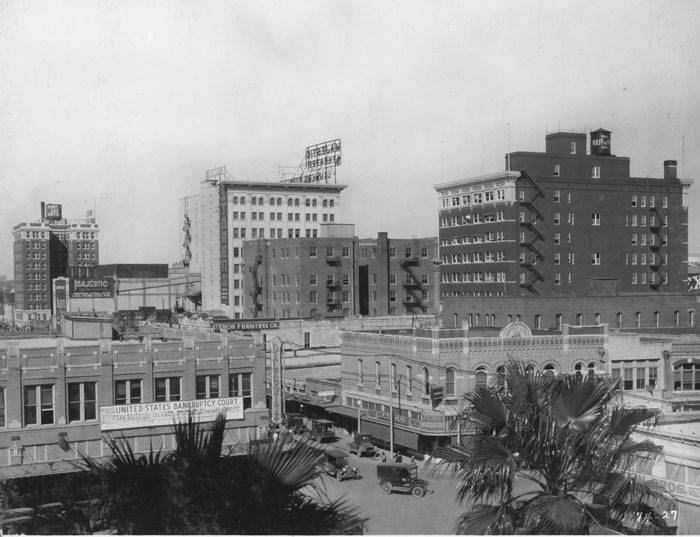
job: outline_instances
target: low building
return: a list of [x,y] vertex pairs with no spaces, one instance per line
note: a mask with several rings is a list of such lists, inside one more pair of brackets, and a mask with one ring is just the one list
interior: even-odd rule
[[74,469],[73,463],[83,454],[95,457],[108,456],[109,452],[103,438],[106,433],[125,435],[135,452],[174,448],[172,426],[175,419],[185,419],[188,409],[193,409],[201,420],[212,419],[218,410],[226,410],[228,418],[224,445],[245,449],[248,441],[261,435],[268,422],[265,393],[265,349],[251,337],[230,336],[212,338],[120,343],[107,340],[75,341],[60,339],[31,339],[0,342],[0,477],[8,477],[41,474]]

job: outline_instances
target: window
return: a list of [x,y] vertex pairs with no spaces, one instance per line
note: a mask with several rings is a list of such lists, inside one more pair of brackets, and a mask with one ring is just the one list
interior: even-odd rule
[[554,243],[555,245],[559,245],[561,242],[561,240],[560,233],[554,233],[554,239],[553,237]]
[[694,361],[690,363],[675,364],[673,367],[673,389],[677,391],[700,390],[700,363]]
[[445,395],[455,395],[455,369],[451,367],[447,367],[445,373]]
[[540,330],[541,328],[541,315],[539,314],[535,314],[534,319],[534,327],[536,330]]
[[554,364],[549,363],[544,365],[543,370],[543,375],[547,377],[551,377],[555,376],[556,372],[556,368],[555,368]]
[[[559,273],[555,273],[554,276],[554,285],[560,285],[561,281],[561,274]],[[521,280],[523,279],[522,277]]]
[[363,360],[358,358],[357,363],[358,383],[359,385],[363,384]]
[[312,304],[317,304],[318,296],[317,291],[310,291],[309,294],[309,303]]
[[598,252],[593,252],[592,255],[592,265],[599,265],[601,264],[600,253]]
[[115,381],[115,386],[114,399],[115,405],[128,404],[135,404],[143,402],[142,401],[141,379],[131,379],[129,380],[119,380]]
[[572,154],[576,154],[576,142],[571,141],[573,142],[569,142],[569,153]]
[[554,225],[560,225],[561,218],[560,213],[556,212],[558,213],[554,213],[553,220]]
[[618,328],[622,328],[623,326],[622,318],[622,314],[621,312],[617,312],[616,317],[616,324]]
[[601,318],[601,314],[599,313],[595,313],[594,316],[594,324],[596,325],[600,325]]
[[592,225],[596,226],[600,226],[600,213],[592,213]]
[[96,419],[96,382],[81,382],[79,383],[68,383],[68,391],[67,395],[68,403],[68,422],[92,420]]
[[555,326],[557,330],[560,330],[562,326],[562,315],[561,313],[557,313],[555,316]]
[[641,327],[641,312],[636,312],[635,315],[635,327],[637,328]]
[[54,418],[53,384],[46,384],[44,385],[35,385],[25,386],[23,395],[24,425],[54,424]]
[[[553,175],[558,177],[559,175],[560,177],[560,164],[554,164],[554,166]],[[558,196],[557,196],[554,201],[558,202],[559,201]]]
[[574,213],[568,213],[568,217],[567,222],[568,224],[573,225],[575,224],[575,217]]
[[427,368],[423,368],[423,377],[424,391],[424,395],[430,395],[430,381],[429,372]]
[[390,385],[392,393],[397,391],[397,373],[396,364],[392,363],[391,365],[390,372]]
[[342,248],[342,256],[345,258],[349,257],[349,247],[345,246],[343,247]]
[[394,247],[390,247],[389,250],[389,257],[394,258],[396,257],[396,248]]
[[597,179],[601,178],[600,177],[600,166],[596,166],[598,165],[592,167],[592,178]]
[[662,208],[668,208],[668,196],[663,196],[662,199]]
[[198,375],[196,378],[196,399],[212,399],[220,397],[220,375]]
[[406,377],[407,393],[410,394],[412,393],[413,387],[412,367],[408,364],[406,367]]
[[309,281],[310,285],[317,285],[317,275],[315,274],[310,274],[310,279]]
[[475,390],[479,390],[479,389],[487,387],[487,374],[486,370],[482,367],[481,367],[475,371]]
[[579,326],[583,324],[583,316],[581,313],[577,313],[579,314],[576,314],[576,325],[580,325]]
[[380,362],[376,360],[375,365],[375,384],[377,387],[381,387],[381,379],[380,366]]
[[164,377],[155,379],[155,402],[175,401],[179,401],[181,397],[181,377]]
[[631,204],[632,207],[637,207],[637,199],[638,199],[637,195],[633,195],[632,197]]
[[229,397],[241,397],[243,400],[243,410],[252,408],[252,373],[233,373],[229,375]]
[[680,312],[677,310],[675,310],[673,315],[674,323],[674,327],[676,327],[676,328],[680,326]]
[[317,247],[313,246],[312,245],[309,249],[309,257],[313,258],[317,257]]

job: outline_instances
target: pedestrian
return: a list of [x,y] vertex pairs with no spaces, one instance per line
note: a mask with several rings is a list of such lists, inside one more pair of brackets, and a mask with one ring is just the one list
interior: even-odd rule
[[412,454],[410,460],[411,464],[415,464],[415,458]]
[[383,450],[381,456],[381,460],[384,464],[387,461],[386,454]]

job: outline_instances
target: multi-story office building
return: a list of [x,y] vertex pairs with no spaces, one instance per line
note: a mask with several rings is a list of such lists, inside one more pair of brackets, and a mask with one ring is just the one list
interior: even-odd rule
[[340,195],[345,186],[336,184],[237,181],[223,168],[207,171],[207,179],[200,184],[200,193],[181,200],[180,211],[183,224],[182,243],[187,243],[191,254],[190,266],[192,270],[201,273],[202,305],[203,310],[219,310],[233,318],[242,318],[248,315],[244,310],[243,300],[244,292],[241,268],[243,241],[251,239],[292,239],[317,237],[321,224],[338,222]]
[[260,239],[243,242],[243,261],[242,282],[233,285],[244,286],[249,291],[243,295],[245,317],[280,318],[346,317],[352,315],[397,315],[431,313],[437,312],[437,294],[431,286],[435,285],[435,258],[437,254],[437,238],[391,239],[383,232],[375,239],[360,239],[354,235],[354,225],[322,225],[319,236],[307,238]]
[[590,153],[586,153],[586,133],[557,132],[546,136],[546,152],[514,152],[506,155],[506,171],[499,173],[439,184],[435,187],[440,196],[439,223],[440,258],[442,262],[441,291],[446,321],[504,325],[511,319],[523,318],[536,329],[556,328],[567,322],[578,324],[607,322],[612,326],[694,326],[694,299],[687,294],[687,261],[688,211],[686,194],[691,182],[677,178],[676,161],[665,161],[663,178],[631,177],[629,158],[610,154],[610,132],[601,129],[590,133]]
[[99,263],[99,228],[92,211],[88,211],[84,219],[70,220],[62,218],[62,205],[41,203],[41,218],[37,221],[20,223],[13,228],[14,250],[15,307],[18,312],[45,319],[50,318],[52,309],[52,280],[57,277],[84,278],[90,275],[94,266]]

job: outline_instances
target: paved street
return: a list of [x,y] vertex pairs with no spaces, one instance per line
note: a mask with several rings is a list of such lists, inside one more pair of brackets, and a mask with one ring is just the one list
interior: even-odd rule
[[[369,519],[367,523],[367,534],[436,534],[454,533],[455,522],[460,511],[455,502],[455,482],[445,475],[433,475],[428,471],[423,470],[419,461],[419,477],[429,480],[433,492],[422,498],[416,498],[409,494],[393,493],[388,495],[384,494],[378,485],[376,474],[377,461],[350,455],[349,463],[353,466],[357,467],[362,478],[357,480],[345,480],[339,483],[332,476],[326,476],[323,480],[328,496],[333,499],[343,497],[352,505],[359,507],[361,514]],[[348,438],[344,438],[332,444],[347,451]]]

